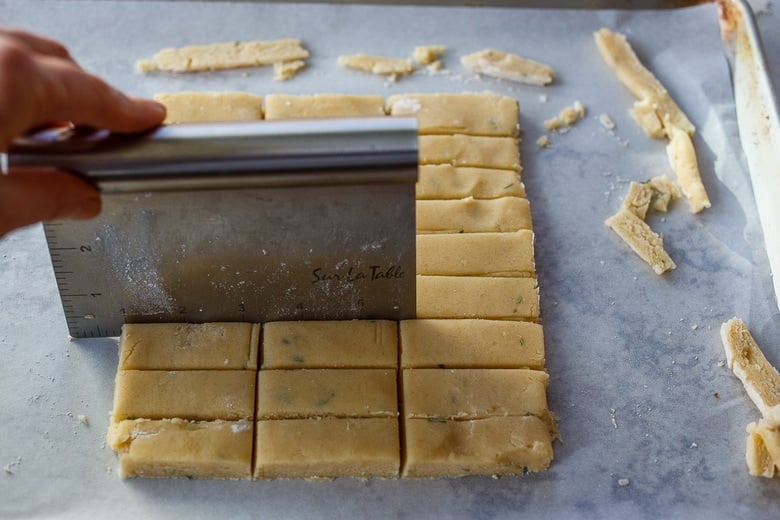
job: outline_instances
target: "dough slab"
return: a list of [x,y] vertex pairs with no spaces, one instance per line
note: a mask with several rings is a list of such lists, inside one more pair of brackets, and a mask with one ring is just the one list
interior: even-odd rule
[[262,96],[241,92],[181,92],[179,93],[163,93],[155,95],[154,99],[163,104],[167,110],[165,124],[170,124],[190,122],[209,122],[251,120],[264,119]]
[[384,104],[384,97],[375,95],[351,95],[329,94],[301,95],[285,95],[275,94],[266,96],[265,100],[266,106],[266,119],[282,119],[371,116],[376,117],[385,115]]

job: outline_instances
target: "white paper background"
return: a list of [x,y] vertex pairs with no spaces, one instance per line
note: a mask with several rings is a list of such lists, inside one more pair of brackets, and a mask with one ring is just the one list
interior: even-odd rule
[[[524,177],[533,211],[550,384],[549,396],[564,442],[556,444],[556,459],[548,473],[515,477],[421,480],[232,482],[171,480],[121,480],[115,474],[115,457],[104,441],[117,358],[114,340],[69,341],[42,232],[37,225],[0,241],[0,465],[9,464],[13,474],[0,473],[0,517],[235,517],[554,517],[704,517],[770,518],[780,515],[780,482],[748,477],[744,460],[745,426],[759,415],[726,367],[718,332],[721,323],[737,314],[746,320],[771,361],[780,366],[780,323],[749,185],[738,142],[727,67],[721,48],[714,5],[678,12],[603,13],[485,9],[83,1],[0,1],[1,23],[23,26],[64,41],[81,64],[139,96],[178,90],[246,90],[262,94],[332,92],[381,93],[491,90],[518,98],[522,111]],[[661,233],[678,269],[662,277],[655,276],[602,222],[616,210],[630,182],[669,172],[663,142],[647,139],[625,112],[633,100],[602,63],[590,35],[603,25],[627,33],[644,63],[653,69],[697,126],[696,143],[703,177],[714,206],[695,217],[680,200],[667,215],[653,214],[648,222]],[[132,63],[166,46],[218,41],[300,37],[312,52],[309,69],[288,83],[274,83],[270,69],[174,76],[138,76]],[[549,89],[473,79],[459,67],[458,56],[487,47],[502,48],[554,65],[560,77]],[[448,76],[416,75],[389,86],[380,78],[338,68],[337,55],[360,52],[407,56],[416,44],[445,43]],[[566,135],[552,135],[550,149],[540,151],[533,145],[547,119],[578,98],[589,108],[588,116]],[[618,125],[612,134],[601,127],[596,116],[607,111]],[[89,417],[90,427],[79,424],[78,414]]]

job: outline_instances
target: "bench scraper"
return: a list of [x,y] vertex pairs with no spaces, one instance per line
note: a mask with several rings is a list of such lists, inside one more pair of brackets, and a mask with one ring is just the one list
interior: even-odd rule
[[69,127],[44,130],[13,143],[5,167],[44,166],[73,171],[93,183],[104,193],[101,215],[90,221],[58,221],[43,225],[69,331],[72,337],[117,336],[125,322],[187,322],[352,319],[407,319],[415,316],[415,185],[418,167],[417,126],[415,118],[379,117],[373,118],[237,122],[162,126],[144,134],[118,135],[102,131]]

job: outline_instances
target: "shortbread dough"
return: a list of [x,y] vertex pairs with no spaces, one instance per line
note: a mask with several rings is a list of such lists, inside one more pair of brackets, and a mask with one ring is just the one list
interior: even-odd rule
[[691,212],[696,213],[712,206],[702,182],[692,140],[687,133],[673,126],[669,131],[670,142],[667,146],[667,154],[683,193],[689,201]]
[[306,62],[303,60],[293,60],[291,61],[277,62],[273,64],[274,70],[274,81],[286,81],[297,75],[306,66]]
[[748,437],[747,442],[746,459],[750,475],[771,478],[780,474],[780,425],[772,421],[763,419],[757,422],[749,423],[747,427]]
[[419,160],[421,165],[432,164],[451,164],[455,166],[464,166],[502,169],[520,171],[520,154],[517,139],[510,137],[497,137],[475,136],[459,134],[455,135],[420,135],[419,140]]
[[424,46],[415,46],[413,53],[413,58],[415,62],[424,65],[429,65],[439,60],[440,56],[446,51],[447,47],[443,45],[428,45]]
[[316,94],[314,95],[267,95],[265,99],[266,107],[266,119],[322,118],[327,117],[335,117],[384,116],[384,97],[376,95],[351,95],[329,94]]
[[246,479],[252,478],[252,454],[254,430],[252,421],[226,421],[192,422],[179,419],[151,420],[139,419],[122,421],[111,425],[109,435],[111,446],[118,454],[120,476],[127,478],[140,476],[145,477],[216,478]]
[[543,331],[541,324],[520,321],[469,319],[418,319],[401,321],[399,328],[400,333],[401,367],[406,368],[526,368],[543,370],[545,361]]
[[166,106],[167,111],[165,123],[170,124],[190,122],[210,122],[263,119],[263,105],[261,96],[240,92],[183,92],[179,93],[163,93],[155,95],[154,99]]
[[764,418],[780,426],[780,374],[768,361],[750,333],[745,323],[738,318],[733,318],[721,326],[721,337],[725,352],[728,365],[743,384],[748,395],[759,410]]
[[155,324],[123,324],[119,345],[119,370],[139,369],[150,370],[210,369],[226,370],[233,369],[256,369],[259,345],[260,325],[248,323],[216,323],[196,324],[174,323],[159,323]]
[[351,321],[302,321],[272,322],[264,324],[262,359],[263,369],[318,368],[397,368],[397,325],[395,321],[377,320],[353,320]]
[[604,223],[619,235],[641,259],[648,263],[656,274],[660,274],[677,267],[663,247],[663,239],[657,234],[641,219],[625,208],[621,208],[618,212],[607,219]]
[[400,448],[398,418],[386,418],[339,419],[335,418],[257,421],[256,426],[256,456],[254,476],[259,479],[288,478],[345,477],[367,478],[372,477],[397,478],[400,467]]
[[455,276],[435,276],[417,275],[417,318],[469,318],[539,320],[539,296],[536,278],[475,277]]
[[338,64],[345,67],[366,71],[378,75],[385,75],[393,77],[404,76],[410,74],[415,70],[411,60],[407,59],[395,58],[362,54],[356,54],[354,55],[344,55],[338,57]]
[[309,58],[309,53],[297,39],[279,39],[281,40],[215,43],[206,45],[197,45],[164,49],[155,54],[151,60],[141,60],[137,62],[137,68],[143,72],[161,71],[180,72],[190,72],[238,68],[268,65],[278,62],[284,62]]
[[535,272],[533,241],[533,232],[528,229],[515,232],[489,233],[421,234],[417,235],[417,274],[434,275],[499,276],[533,276]]
[[390,96],[387,100],[387,112],[392,115],[417,115],[420,134],[463,134],[483,136],[514,137],[518,136],[518,102],[513,98],[486,92],[482,93],[438,94],[407,94]]
[[638,100],[632,115],[647,133],[652,137],[669,136],[669,127],[675,127],[691,135],[695,132],[695,127],[671,97],[666,89],[650,71],[641,63],[623,34],[613,32],[605,27],[594,33],[595,42],[602,58],[619,79]]
[[529,230],[532,226],[530,205],[527,199],[516,197],[503,197],[498,199],[480,200],[471,198],[456,200],[417,200],[416,205],[416,223],[417,233],[460,233],[483,232],[511,232],[525,229]]
[[478,199],[491,199],[503,197],[526,197],[526,192],[519,173],[515,171],[484,168],[462,167],[456,167],[449,164],[425,165],[419,167],[418,180],[416,187],[416,196],[417,200],[436,199],[461,199],[471,197]]
[[487,49],[461,57],[461,63],[469,71],[510,81],[542,86],[551,83],[556,75],[552,67],[517,55],[494,49]]
[[631,182],[629,186],[629,190],[623,202],[622,207],[632,213],[639,218],[644,220],[651,205],[654,193],[653,187],[648,183],[643,183]]
[[429,419],[480,419],[492,417],[533,415],[549,422],[546,392],[549,377],[544,371],[523,369],[403,369],[402,382],[404,416],[408,419],[418,418]]
[[119,370],[116,377],[115,397],[112,418],[114,422],[132,418],[158,419],[175,418],[206,421],[220,419],[227,420],[254,419],[255,378],[256,370],[195,370],[167,371]]
[[541,471],[548,468],[553,458],[553,453],[550,432],[546,423],[535,416],[494,417],[478,420],[453,421],[447,420],[405,419],[405,462],[402,475],[406,477],[453,477],[475,474],[496,475],[529,471]]
[[387,369],[304,369],[300,370],[260,370],[258,374],[256,414],[256,419],[296,419],[320,417],[396,417],[398,410],[397,400],[396,371]]

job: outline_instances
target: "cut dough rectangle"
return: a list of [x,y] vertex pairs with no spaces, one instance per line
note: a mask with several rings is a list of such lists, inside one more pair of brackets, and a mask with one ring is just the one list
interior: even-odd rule
[[483,200],[470,198],[455,200],[417,200],[416,205],[416,228],[418,233],[461,233],[484,232],[506,232],[532,229],[532,223],[530,205],[527,199],[516,197],[502,197],[502,198]]
[[417,115],[420,134],[463,134],[489,136],[514,137],[518,135],[518,118],[519,110],[517,101],[513,98],[497,95],[489,92],[479,93],[435,94],[407,94],[390,96],[387,100],[387,112],[392,115]]
[[405,462],[402,475],[406,477],[451,477],[475,474],[494,475],[546,470],[553,458],[551,438],[548,427],[542,420],[532,416],[521,417],[495,417],[479,420],[457,421],[418,419],[405,419]]
[[548,421],[549,415],[546,396],[546,388],[549,377],[544,371],[523,369],[404,369],[402,375],[404,414],[405,418],[478,419],[493,417],[532,415]]
[[254,418],[255,370],[204,370],[162,371],[120,370],[117,374],[112,418],[114,422],[132,418],[160,419],[171,418],[206,421],[219,419],[228,420],[250,419]]
[[258,372],[256,415],[256,419],[293,419],[319,417],[396,417],[398,409],[397,400],[396,371],[387,369],[304,369],[300,370],[262,370]]
[[420,135],[419,140],[419,160],[421,165],[432,164],[450,164],[457,166],[480,167],[520,171],[520,153],[517,139],[512,137],[492,137],[463,135]]
[[192,422],[179,419],[153,420],[139,419],[122,421],[111,425],[109,432],[109,440],[112,448],[118,452],[120,476],[127,478],[139,476],[144,477],[217,478],[248,479],[252,477],[253,422],[249,421],[228,421]]
[[256,459],[254,477],[260,479],[284,478],[347,477],[366,478],[373,477],[396,478],[400,468],[400,449],[398,423],[397,418],[371,418],[349,419],[326,418],[319,420],[306,419],[258,421],[256,425]]
[[214,323],[201,324],[179,323],[123,324],[119,345],[119,370],[167,370],[200,369],[230,370],[239,369],[256,369],[259,345],[260,325],[248,323]]
[[607,219],[604,223],[619,235],[631,248],[641,258],[650,265],[656,274],[661,274],[670,269],[674,269],[676,265],[663,248],[663,242],[660,236],[654,232],[643,220],[627,209],[621,208],[618,212]]
[[138,69],[144,72],[158,71],[181,72],[190,72],[270,65],[277,62],[283,62],[308,58],[309,54],[298,39],[279,39],[281,40],[263,41],[230,42],[188,46],[177,48],[167,48],[156,53],[151,60],[140,60],[137,64]]
[[536,278],[463,277],[455,276],[435,276],[417,275],[417,318],[476,318],[499,319],[534,320],[539,319],[539,296]]
[[535,272],[533,241],[533,232],[529,230],[521,230],[516,232],[494,233],[419,234],[416,238],[417,244],[417,274],[430,275],[494,276],[533,276]]
[[155,95],[154,99],[163,104],[168,109],[164,123],[171,124],[193,122],[211,122],[249,120],[255,120],[264,119],[262,96],[240,92],[181,92],[179,93],[162,93]]
[[266,105],[266,119],[322,118],[327,117],[339,117],[384,116],[384,97],[377,95],[352,95],[330,94],[316,94],[314,95],[267,95],[265,99]]
[[264,324],[263,347],[263,369],[315,368],[397,368],[397,322],[382,320],[353,320],[351,321],[304,321],[272,322]]
[[478,199],[491,199],[503,197],[526,197],[526,192],[519,173],[511,170],[465,167],[455,167],[449,164],[441,165],[424,165],[419,167],[419,174],[416,189],[416,196],[418,200],[427,199],[461,199],[471,197]]
[[457,319],[419,319],[400,321],[401,364],[403,368],[519,368],[544,369],[544,342],[542,325],[534,323],[504,320]]

